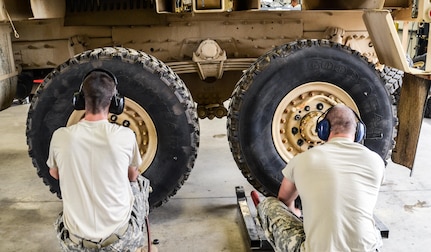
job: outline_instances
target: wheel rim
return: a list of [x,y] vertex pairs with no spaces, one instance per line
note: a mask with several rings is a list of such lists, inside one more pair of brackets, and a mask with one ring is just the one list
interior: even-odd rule
[[413,63],[413,67],[416,68],[421,69],[425,66],[425,62],[423,61],[417,61]]
[[[154,124],[148,113],[138,104],[132,100],[126,97],[124,111],[120,115],[108,114],[109,122],[128,127],[134,131],[142,160],[142,164],[139,168],[140,173],[143,173],[151,164],[155,156],[158,142],[156,129]],[[68,126],[75,124],[81,120],[84,116],[84,110],[77,111],[75,109],[68,120],[67,125]]]
[[274,144],[280,156],[287,163],[296,155],[323,142],[318,136],[315,130],[317,121],[322,114],[329,108],[337,104],[342,103],[350,107],[359,114],[356,104],[350,96],[343,90],[337,86],[326,82],[311,82],[297,87],[288,93],[279,104],[274,114],[272,126],[272,135]]

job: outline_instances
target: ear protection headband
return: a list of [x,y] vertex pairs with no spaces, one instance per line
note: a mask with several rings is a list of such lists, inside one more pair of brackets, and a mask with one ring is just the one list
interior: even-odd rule
[[96,68],[87,73],[84,77],[82,81],[78,92],[75,92],[73,98],[72,102],[75,110],[84,110],[85,108],[85,100],[84,95],[82,89],[85,79],[92,73],[95,72],[101,72],[106,74],[107,75],[114,81],[115,85],[115,93],[111,99],[111,102],[109,108],[109,112],[117,115],[122,113],[124,108],[124,98],[123,96],[119,94],[117,89],[118,83],[117,79],[114,74],[107,70],[106,69]]
[[[326,114],[327,116],[328,112],[333,108],[331,107],[324,113],[318,118],[316,126],[316,131],[320,139],[326,141],[328,140],[330,132],[330,123],[328,119],[326,119]],[[366,132],[366,128],[365,124],[354,110],[352,110],[358,120],[356,127],[355,137],[354,142],[359,142],[365,139]],[[323,119],[319,119],[323,117]]]

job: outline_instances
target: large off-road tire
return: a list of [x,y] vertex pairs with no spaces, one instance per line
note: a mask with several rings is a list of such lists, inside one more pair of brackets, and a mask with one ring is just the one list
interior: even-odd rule
[[0,111],[10,107],[13,102],[16,93],[17,81],[17,77],[13,77],[8,79],[0,81]]
[[[421,55],[420,55],[413,58],[413,66],[421,70],[425,70],[425,66],[427,54],[426,53]],[[431,118],[431,102],[430,98],[428,98],[425,104],[424,113],[424,117],[427,118]]]
[[194,165],[199,143],[199,128],[195,105],[190,94],[181,79],[163,63],[151,56],[131,49],[107,47],[84,52],[72,58],[52,71],[45,79],[32,101],[29,111],[27,122],[27,140],[31,157],[39,175],[50,188],[51,192],[61,195],[58,182],[49,175],[49,169],[45,163],[48,156],[49,145],[53,132],[60,127],[77,123],[83,116],[83,111],[74,111],[71,101],[74,93],[79,89],[83,76],[93,68],[104,68],[110,71],[118,78],[118,92],[126,97],[125,108],[124,112],[118,116],[110,115],[110,121],[130,127],[135,133],[144,164],[139,169],[151,182],[152,192],[150,196],[150,208],[158,207],[176,193],[188,177]]
[[393,137],[396,119],[392,108],[393,101],[378,71],[363,56],[347,47],[332,42],[321,40],[302,40],[278,47],[262,56],[245,72],[235,88],[230,104],[227,123],[230,146],[235,160],[243,174],[254,187],[265,195],[276,195],[283,176],[281,171],[292,157],[306,150],[322,143],[315,131],[316,121],[327,109],[338,103],[343,103],[349,106],[359,114],[367,127],[365,145],[379,154],[385,160],[393,146]]
[[415,57],[412,59],[413,63],[413,67],[421,70],[425,70],[426,63],[426,59],[427,55],[426,53]]
[[10,29],[8,25],[0,24],[0,77],[2,77],[0,80],[0,111],[5,109],[11,106],[15,97],[17,85],[17,77],[12,74],[16,69],[13,63],[14,62],[11,43],[10,34]]
[[[382,70],[380,71],[380,75],[383,80],[386,84],[385,83],[386,88],[389,92],[394,105],[398,104],[400,95],[401,88],[403,80],[404,72],[395,68],[384,66]],[[393,106],[394,110],[395,108],[394,114],[396,114],[396,106]]]
[[22,73],[18,75],[17,89],[16,90],[15,98],[22,100],[30,96],[31,94],[32,89],[33,85],[33,79],[31,75],[24,73]]
[[424,115],[425,118],[431,118],[431,98],[429,97],[428,97],[425,104]]
[[[397,108],[399,101],[400,97],[400,93],[403,81],[404,73],[404,72],[395,68],[384,66],[382,70],[380,71],[380,75],[382,79],[386,84],[385,85],[386,88],[390,94],[391,101],[393,106],[392,107],[394,116],[397,117],[397,112],[398,114]],[[396,128],[397,130],[397,124],[396,122],[394,133],[394,139],[397,133]]]

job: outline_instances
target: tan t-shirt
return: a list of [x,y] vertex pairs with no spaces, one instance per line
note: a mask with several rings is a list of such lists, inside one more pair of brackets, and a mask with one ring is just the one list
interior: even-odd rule
[[128,176],[128,166],[139,166],[142,162],[134,134],[131,129],[110,123],[106,120],[100,121],[88,121],[84,120],[72,126],[60,128],[54,132],[51,142],[47,164],[51,168],[58,168],[60,185],[63,201],[63,214],[65,226],[72,234],[95,241],[106,238],[119,228],[126,224],[129,219],[134,200]]
[[335,138],[321,146],[315,147],[294,157],[283,171],[283,175],[295,184],[302,201],[304,221],[304,230],[306,235],[305,246],[305,251],[375,251],[377,246],[381,245],[381,239],[379,231],[375,227],[373,213],[376,203],[380,186],[383,180],[385,167],[384,162],[379,155],[362,145],[343,138]]

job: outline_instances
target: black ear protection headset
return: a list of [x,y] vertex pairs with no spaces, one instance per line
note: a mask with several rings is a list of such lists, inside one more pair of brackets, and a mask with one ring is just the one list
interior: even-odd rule
[[[325,118],[328,113],[333,107],[331,107],[318,118],[316,126],[316,131],[320,139],[326,141],[328,140],[330,133],[330,123],[328,119]],[[355,137],[354,142],[359,142],[365,139],[366,132],[366,128],[365,124],[354,110],[352,110],[358,120],[356,127]]]
[[96,68],[87,73],[84,77],[82,81],[78,92],[75,92],[73,98],[72,102],[75,110],[84,110],[85,108],[85,101],[84,94],[82,90],[83,85],[85,80],[91,73],[96,72],[101,72],[106,74],[107,75],[114,81],[115,85],[115,93],[111,99],[111,102],[109,108],[109,112],[118,115],[122,113],[124,108],[124,98],[123,96],[119,94],[117,89],[118,83],[117,79],[114,74],[109,71],[105,69],[100,68]]

